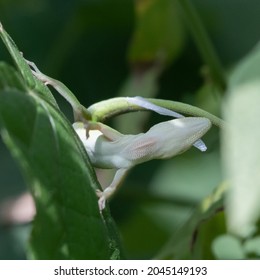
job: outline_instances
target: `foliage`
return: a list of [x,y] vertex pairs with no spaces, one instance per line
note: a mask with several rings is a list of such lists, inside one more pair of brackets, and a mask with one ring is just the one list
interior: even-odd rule
[[[170,259],[238,259],[259,257],[259,202],[260,197],[259,174],[259,141],[258,110],[260,85],[259,46],[255,47],[260,35],[256,28],[259,16],[259,3],[255,0],[250,3],[250,8],[245,9],[244,4],[233,0],[228,3],[224,1],[156,0],[139,0],[63,1],[23,0],[19,5],[14,1],[1,1],[0,6],[0,20],[18,45],[19,49],[1,26],[0,33],[3,43],[0,48],[0,78],[0,126],[2,140],[20,166],[26,182],[35,202],[37,213],[31,227],[26,224],[12,224],[5,228],[0,214],[0,258],[75,259],[165,258]],[[95,109],[92,113],[94,118],[105,121],[118,113],[113,106],[120,104],[107,101],[110,97],[139,95],[149,98],[168,99],[172,102],[159,101],[165,106],[177,106],[189,102],[193,113],[200,115],[206,113],[220,124],[217,117],[223,112],[224,119],[219,128],[213,127],[204,140],[209,148],[205,154],[193,149],[180,156],[169,160],[149,162],[135,168],[125,181],[121,190],[111,201],[111,214],[108,208],[101,216],[97,207],[95,191],[100,186],[84,148],[71,127],[71,110],[63,100],[33,76],[20,51],[28,58],[32,60],[47,74],[60,80],[70,87],[84,106]],[[5,145],[0,145],[0,210],[3,201],[26,191],[20,172],[8,154]],[[131,113],[109,121],[119,130],[128,133],[143,130],[163,118],[139,113]],[[108,184],[111,174],[103,171],[96,171],[102,184]],[[105,100],[106,112],[100,109],[100,100]],[[121,104],[119,114],[129,110]],[[10,66],[10,54],[17,67]],[[231,13],[237,13],[240,17],[231,17]],[[57,18],[56,9],[62,11]]]
[[[30,242],[30,257],[40,259],[104,259],[111,258],[115,250],[119,250],[116,246],[114,238],[106,225],[109,221],[104,223],[100,215],[96,202],[96,196],[94,190],[98,188],[92,168],[85,151],[70,125],[56,107],[39,95],[35,89],[31,89],[24,84],[16,71],[2,62],[0,66],[1,85],[0,104],[0,121],[3,140],[21,165],[29,183],[30,189],[36,203],[36,216]],[[14,52],[16,57],[22,58],[19,52]],[[15,45],[9,48],[15,49]],[[22,116],[17,116],[22,112]]]

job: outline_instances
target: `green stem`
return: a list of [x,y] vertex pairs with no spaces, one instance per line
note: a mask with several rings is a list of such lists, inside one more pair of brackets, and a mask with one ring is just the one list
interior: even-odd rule
[[203,59],[208,66],[213,80],[218,87],[222,92],[226,89],[226,78],[224,73],[223,68],[212,43],[209,38],[209,37],[197,12],[191,0],[178,0],[181,6],[183,11],[189,27],[199,51]]
[[[86,110],[91,114],[93,121],[104,122],[105,120],[115,116],[129,112],[140,111],[148,111],[141,107],[134,105],[126,100],[126,98],[122,97],[113,98],[102,101],[94,104]],[[197,107],[184,103],[166,100],[147,98],[148,101],[157,105],[171,110],[190,115],[199,117],[203,117],[207,118],[215,125],[221,128],[225,128],[225,122],[221,119],[212,114]]]

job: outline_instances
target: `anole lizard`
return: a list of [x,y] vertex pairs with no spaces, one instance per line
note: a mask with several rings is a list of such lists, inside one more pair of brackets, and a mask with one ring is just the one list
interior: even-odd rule
[[74,95],[64,84],[41,73],[34,63],[27,61],[31,67],[34,75],[41,81],[54,87],[72,106],[76,120],[73,127],[84,145],[93,166],[105,169],[115,169],[117,170],[111,184],[102,191],[96,191],[99,198],[98,202],[100,211],[104,209],[106,200],[111,197],[130,168],[138,164],[154,159],[166,159],[182,153],[189,149],[193,145],[202,151],[206,151],[206,147],[200,138],[211,128],[211,121],[203,117],[185,117],[180,114],[153,104],[143,98],[138,97],[126,98],[127,102],[137,105],[161,114],[179,118],[168,121],[162,122],[151,127],[146,133],[142,133],[135,135],[125,135],[100,122],[92,122],[84,119],[83,107]]

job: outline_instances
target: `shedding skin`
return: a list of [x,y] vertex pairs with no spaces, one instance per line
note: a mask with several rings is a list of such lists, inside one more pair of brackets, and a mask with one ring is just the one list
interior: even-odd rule
[[[163,107],[156,105],[139,96],[135,96],[137,97],[126,97],[126,99],[128,102],[144,108],[155,112],[161,115],[170,116],[176,118],[181,118],[185,117],[185,116],[181,114]],[[204,142],[200,139],[199,139],[192,145],[197,148],[201,151],[203,151],[203,152],[207,150],[207,148]]]
[[75,118],[77,121],[72,125],[81,140],[89,156],[91,163],[96,167],[106,169],[115,169],[117,170],[111,184],[102,191],[97,191],[99,209],[101,211],[105,208],[106,202],[115,192],[126,175],[129,170],[134,166],[153,159],[164,159],[173,157],[186,151],[193,145],[201,151],[206,151],[207,147],[200,138],[210,129],[211,123],[209,119],[200,117],[185,117],[178,113],[156,105],[140,97],[125,98],[128,102],[161,114],[177,118],[169,121],[159,123],[151,127],[147,132],[134,135],[124,135],[110,127],[101,123],[82,120],[82,106],[75,96],[64,84],[59,81],[49,77],[41,72],[33,62],[27,61],[28,65],[32,68],[32,72],[36,77],[47,85],[49,85],[56,89],[71,105],[73,109]]
[[74,123],[73,126],[83,143],[94,166],[105,169],[118,169],[111,184],[102,192],[98,192],[100,210],[104,209],[105,203],[114,193],[127,173],[133,166],[155,159],[164,159],[173,157],[186,151],[211,128],[211,123],[207,118],[191,117],[187,117],[159,123],[150,128],[147,132],[134,135],[125,135],[101,123],[95,123],[92,128],[90,123],[89,138],[86,137],[86,131],[83,123]]

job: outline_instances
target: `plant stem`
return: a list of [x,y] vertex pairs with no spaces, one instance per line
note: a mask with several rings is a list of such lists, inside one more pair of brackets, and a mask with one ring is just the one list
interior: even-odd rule
[[[105,120],[115,116],[129,112],[140,111],[147,111],[147,109],[131,104],[133,103],[128,102],[126,98],[123,97],[113,98],[102,101],[94,104],[86,110],[91,114],[93,121],[104,122]],[[179,102],[172,101],[160,99],[156,99],[148,98],[148,101],[157,105],[177,112],[199,117],[203,117],[207,118],[215,125],[221,128],[224,128],[226,124],[223,120],[212,114],[197,107],[187,104]]]
[[209,37],[197,12],[191,0],[178,0],[181,6],[188,25],[193,36],[194,40],[201,55],[203,59],[208,66],[213,80],[218,88],[223,92],[226,88],[226,83],[227,85],[226,79],[223,68],[219,59],[212,43],[209,38]]

